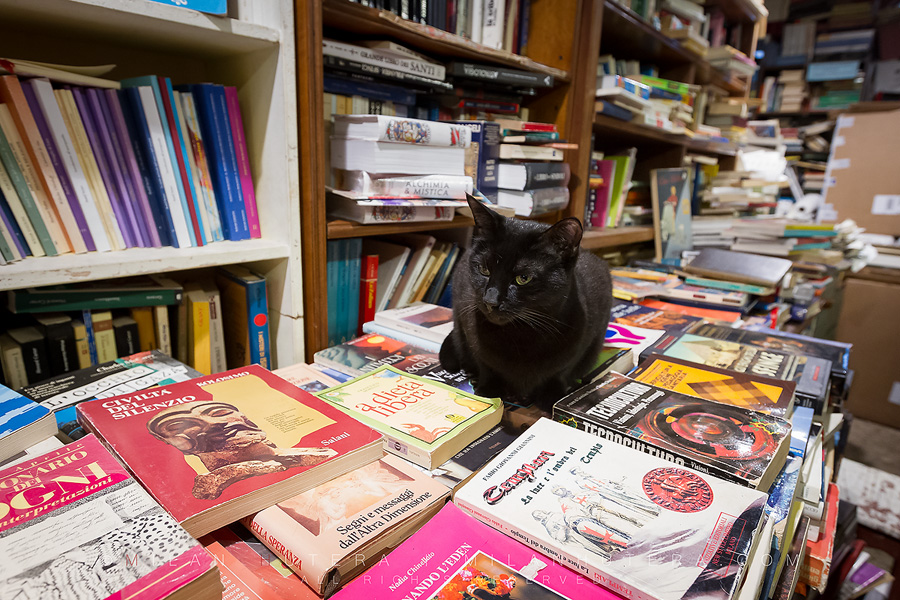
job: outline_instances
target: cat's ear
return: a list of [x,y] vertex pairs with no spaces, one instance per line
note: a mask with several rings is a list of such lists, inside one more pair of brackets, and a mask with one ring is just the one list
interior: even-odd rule
[[581,223],[576,217],[569,217],[558,222],[551,227],[543,234],[560,252],[566,258],[577,256],[583,234],[583,228]]
[[467,202],[472,212],[475,223],[476,230],[480,230],[481,234],[492,234],[495,230],[498,224],[499,215],[485,206],[473,196],[467,194]]

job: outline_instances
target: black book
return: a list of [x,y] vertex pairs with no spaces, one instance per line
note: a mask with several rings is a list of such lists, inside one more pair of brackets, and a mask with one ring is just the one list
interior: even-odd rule
[[528,87],[535,87],[546,88],[553,87],[554,79],[552,75],[538,73],[522,70],[495,66],[462,62],[451,62],[447,67],[447,74],[459,79],[465,79],[489,82],[500,84]]
[[78,362],[75,344],[75,335],[71,317],[63,314],[43,314],[34,316],[38,328],[47,342],[47,353],[50,372],[48,376],[54,376],[69,372],[78,368]]
[[6,333],[21,347],[26,374],[29,384],[41,381],[51,376],[45,338],[35,326],[28,326],[11,329]]
[[525,190],[567,186],[570,175],[570,168],[567,162],[541,162],[513,163],[501,162],[498,169],[498,187],[504,189]]
[[116,344],[117,356],[127,356],[138,353],[140,348],[137,323],[132,317],[123,315],[116,317],[112,320]]
[[374,78],[379,78],[397,82],[401,82],[423,88],[427,90],[441,90],[452,91],[455,87],[449,82],[430,79],[417,75],[403,72],[381,66],[365,64],[339,57],[323,55],[323,67],[343,72],[360,74],[372,77],[371,81],[378,81]]

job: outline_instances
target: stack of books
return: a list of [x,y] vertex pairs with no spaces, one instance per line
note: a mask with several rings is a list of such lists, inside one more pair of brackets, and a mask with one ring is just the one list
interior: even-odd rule
[[710,49],[707,55],[710,65],[730,77],[738,77],[751,78],[756,72],[758,67],[755,61],[739,50],[727,44],[716,47]]
[[632,176],[636,160],[637,148],[630,148],[620,154],[608,155],[593,151],[591,158],[591,175],[589,183],[588,197],[585,207],[584,221],[588,230],[618,227],[622,222],[628,196],[632,183]]
[[494,118],[501,128],[500,160],[497,169],[497,205],[512,208],[517,216],[532,217],[564,209],[570,200],[568,187],[570,172],[569,164],[564,162],[564,153],[555,124]]
[[704,10],[703,4],[687,0],[662,0],[659,5],[659,14],[661,30],[666,36],[679,40],[684,48],[702,57],[706,56],[709,51],[710,43],[707,38],[710,24],[709,17]]

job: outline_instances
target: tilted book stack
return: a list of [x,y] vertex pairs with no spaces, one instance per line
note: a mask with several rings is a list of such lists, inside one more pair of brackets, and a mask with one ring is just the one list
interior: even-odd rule
[[563,162],[563,151],[559,148],[558,133],[554,124],[522,121],[511,119],[496,119],[501,124],[502,142],[499,148],[500,161],[497,172],[498,205],[514,209],[517,216],[534,217],[565,208],[569,201],[568,184],[570,176],[569,164]]

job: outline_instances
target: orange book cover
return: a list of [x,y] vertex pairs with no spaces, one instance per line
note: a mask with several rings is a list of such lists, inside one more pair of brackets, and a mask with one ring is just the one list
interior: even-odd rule
[[732,311],[700,308],[672,303],[651,299],[644,299],[640,301],[641,305],[660,310],[680,313],[719,321],[724,321],[732,323],[740,319],[742,315],[738,312]]
[[839,498],[839,487],[834,483],[829,483],[825,501],[826,505],[826,513],[825,530],[820,535],[818,541],[807,541],[807,551],[803,562],[799,581],[817,589],[820,593],[824,593],[828,581],[834,548]]
[[[196,537],[295,495],[359,466],[357,462],[371,455],[365,463],[380,457],[381,435],[309,393],[303,391],[256,364],[223,373],[118,396],[78,404],[78,421],[88,432],[96,434],[164,508]],[[231,515],[229,506],[239,500],[244,514]],[[271,486],[263,496],[255,492]],[[303,480],[291,482],[296,476]]]

